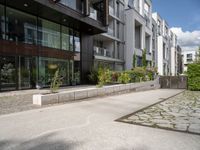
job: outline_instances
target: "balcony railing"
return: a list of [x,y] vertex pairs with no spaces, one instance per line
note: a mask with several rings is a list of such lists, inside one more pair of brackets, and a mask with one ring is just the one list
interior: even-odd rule
[[144,9],[144,13],[149,19],[151,15],[150,16],[150,12]]
[[108,28],[108,30],[107,34],[113,36],[113,32],[114,34],[113,29],[109,28]]
[[73,1],[65,0],[60,0],[59,3],[65,6],[70,7],[70,8],[75,10],[81,13],[83,13],[83,8],[82,5],[83,7],[83,2],[78,2],[74,0]]
[[111,57],[111,55],[110,51],[106,50],[108,49],[98,47],[94,47],[94,54],[99,56],[110,57]]

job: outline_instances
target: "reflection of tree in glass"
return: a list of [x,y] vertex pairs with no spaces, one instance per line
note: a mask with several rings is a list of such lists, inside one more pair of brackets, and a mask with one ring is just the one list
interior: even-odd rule
[[14,74],[15,69],[13,65],[14,64],[9,63],[8,64],[4,64],[1,70],[1,81],[3,82],[7,82],[11,80],[13,80],[11,81],[15,80],[15,72]]

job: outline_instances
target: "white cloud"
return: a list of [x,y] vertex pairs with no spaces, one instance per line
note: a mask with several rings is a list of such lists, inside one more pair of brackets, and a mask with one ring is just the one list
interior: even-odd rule
[[178,39],[178,43],[182,48],[185,51],[190,50],[194,50],[198,49],[198,48],[200,45],[200,30],[196,30],[191,32],[190,31],[186,31],[184,32],[181,27],[174,27],[170,29],[177,35]]

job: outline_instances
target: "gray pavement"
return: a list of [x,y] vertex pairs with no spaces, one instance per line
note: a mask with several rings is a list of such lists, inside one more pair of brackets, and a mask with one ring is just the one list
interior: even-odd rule
[[4,115],[0,116],[0,150],[76,150],[200,150],[200,136],[189,134],[146,127],[123,123],[113,121],[119,118],[159,101],[163,98],[169,97],[182,91],[180,90],[158,90],[140,92],[106,97],[96,98],[85,101],[75,103],[71,103],[39,109],[12,114]]

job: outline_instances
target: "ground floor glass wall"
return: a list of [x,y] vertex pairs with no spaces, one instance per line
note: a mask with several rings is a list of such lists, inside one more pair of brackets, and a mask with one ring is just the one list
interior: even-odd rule
[[58,70],[59,68],[59,73],[60,77],[62,80],[62,85],[69,85],[73,77],[74,71],[74,64],[72,60],[63,60],[59,59],[49,58],[40,57],[39,60],[39,70],[38,83],[42,85],[44,87],[49,86],[54,75],[57,69]]
[[59,68],[59,74],[62,81],[62,86],[69,85],[74,81],[78,84],[80,83],[80,62],[75,62],[75,64],[73,60],[67,60],[51,58],[41,57],[33,57],[13,56],[0,56],[0,91],[14,90],[25,89],[35,88],[37,84],[42,87],[49,87],[51,83],[51,81],[57,69],[58,70]]
[[38,85],[42,87],[48,87],[50,84],[56,70],[59,69],[59,73],[62,79],[62,86],[73,84],[71,83],[80,84],[80,56],[81,50],[80,46],[81,44],[80,33],[79,31],[64,25],[47,20],[31,14],[2,5],[0,5],[0,73],[0,91],[11,90],[27,89],[34,88]]
[[25,89],[32,88],[36,83],[36,63],[35,58],[31,57],[15,56],[0,56],[0,87],[1,91],[8,90]]

